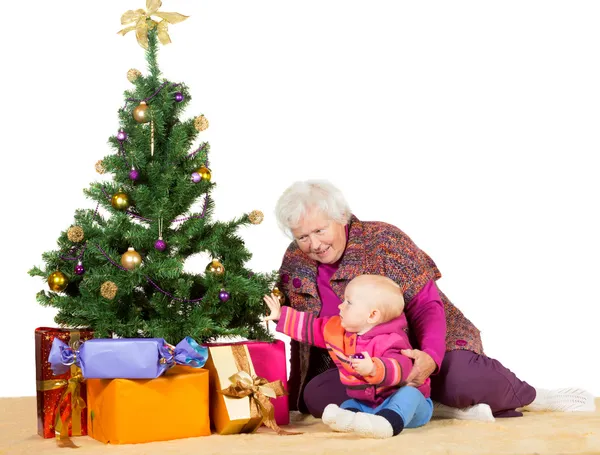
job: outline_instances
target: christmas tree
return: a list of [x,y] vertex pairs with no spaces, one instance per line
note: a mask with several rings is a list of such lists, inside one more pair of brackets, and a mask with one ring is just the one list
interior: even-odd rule
[[[147,76],[132,68],[127,75],[134,88],[125,92],[125,105],[118,111],[120,128],[108,141],[114,152],[96,163],[96,172],[112,174],[112,181],[94,182],[84,193],[98,203],[96,208],[76,210],[73,223],[58,238],[58,249],[43,254],[44,269],[35,267],[29,271],[30,275],[44,277],[51,289],[38,292],[37,299],[40,304],[57,308],[56,322],[63,326],[93,328],[97,337],[160,337],[174,344],[189,335],[201,343],[219,337],[240,336],[253,339],[270,339],[269,335],[260,318],[264,311],[262,297],[269,292],[275,275],[254,273],[243,266],[252,256],[236,233],[239,226],[261,223],[263,215],[257,210],[228,222],[211,221],[213,206],[210,194],[214,187],[208,162],[209,144],[204,142],[194,146],[196,137],[209,126],[203,115],[187,120],[179,119],[191,98],[187,85],[162,79],[157,60],[158,42],[170,43],[167,26],[188,19],[183,15],[158,11],[161,1],[147,0],[147,10],[127,11],[120,20],[124,24],[133,23],[120,32],[124,35],[133,30],[140,45],[144,48],[148,67]],[[200,275],[184,272],[184,261],[192,254],[207,252],[213,259]],[[106,209],[104,217],[99,210],[100,206]]]

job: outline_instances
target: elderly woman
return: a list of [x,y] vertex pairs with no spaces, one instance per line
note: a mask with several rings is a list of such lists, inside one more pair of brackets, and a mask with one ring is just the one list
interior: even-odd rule
[[[418,349],[403,351],[404,355],[414,359],[414,367],[409,376],[403,378],[409,385],[420,386],[431,374],[432,398],[437,401],[435,415],[466,419],[492,420],[496,417],[522,416],[518,409],[564,411],[591,410],[595,408],[592,395],[581,389],[538,390],[518,378],[498,361],[484,355],[479,331],[450,301],[435,284],[441,275],[433,260],[413,243],[409,237],[398,228],[382,222],[362,222],[354,216],[340,191],[326,181],[307,181],[295,183],[284,192],[277,203],[276,214],[280,227],[294,238],[284,256],[280,271],[279,287],[285,295],[287,304],[298,310],[321,316],[337,315],[348,282],[358,275],[371,274],[388,276],[401,286],[406,304],[405,309],[412,345]],[[347,398],[336,368],[325,350],[292,341],[289,389],[292,408],[319,418],[329,402],[339,405]]]

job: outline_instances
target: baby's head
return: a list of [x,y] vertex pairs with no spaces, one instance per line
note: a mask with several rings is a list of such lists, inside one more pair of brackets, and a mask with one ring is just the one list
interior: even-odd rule
[[344,301],[339,305],[342,327],[348,331],[363,334],[375,326],[389,321],[401,315],[404,308],[404,301],[401,289],[394,281],[384,276],[376,275],[360,275],[350,281],[346,288]]

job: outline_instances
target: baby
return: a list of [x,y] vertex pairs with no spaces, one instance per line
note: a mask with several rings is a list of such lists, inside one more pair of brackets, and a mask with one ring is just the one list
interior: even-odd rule
[[311,313],[297,311],[290,307],[282,307],[274,294],[263,297],[270,310],[270,315],[264,319],[277,321],[277,331],[284,333],[297,341],[328,349],[329,353],[339,370],[341,382],[346,386],[346,393],[350,399],[342,403],[340,407],[331,403],[324,409],[322,420],[335,431],[356,433],[364,437],[385,438],[399,434],[405,428],[412,428],[424,425],[431,419],[433,406],[430,397],[430,379],[418,388],[403,385],[412,367],[412,360],[399,352],[403,349],[411,349],[405,329],[407,325],[402,292],[398,285],[387,277],[376,275],[359,275],[346,286],[344,301],[339,306],[340,316],[318,318]]

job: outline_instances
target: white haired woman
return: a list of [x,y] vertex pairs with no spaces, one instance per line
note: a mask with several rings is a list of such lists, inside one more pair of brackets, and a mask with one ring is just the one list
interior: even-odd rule
[[[523,415],[518,409],[565,411],[589,411],[595,409],[593,396],[580,388],[548,390],[536,389],[518,378],[498,361],[484,355],[479,331],[450,301],[435,285],[441,274],[432,259],[414,244],[406,234],[396,227],[382,222],[363,222],[353,215],[342,193],[328,181],[301,181],[293,184],[281,195],[275,208],[279,226],[294,239],[286,251],[280,268],[279,287],[286,297],[286,303],[298,310],[312,313],[317,316],[337,315],[347,283],[358,275],[385,275],[401,286],[406,304],[405,309],[412,345],[417,348],[401,352],[415,361],[409,376],[401,378],[409,385],[420,386],[431,376],[432,398],[437,401],[435,415],[445,417],[484,420]],[[289,386],[291,408],[320,417],[325,407],[331,403],[339,405],[348,398],[336,368],[325,350],[291,341],[291,368]]]

